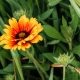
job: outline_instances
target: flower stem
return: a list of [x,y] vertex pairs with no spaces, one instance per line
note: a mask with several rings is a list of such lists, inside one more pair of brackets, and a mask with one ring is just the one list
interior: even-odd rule
[[63,68],[63,80],[65,80],[65,65]]
[[[47,79],[48,77],[48,76],[45,70],[44,69],[39,63],[27,49],[27,54],[29,58],[30,59],[31,59],[39,72],[43,79],[43,77],[41,73],[43,73]],[[40,72],[41,71],[43,72]]]
[[70,42],[69,45],[69,50],[72,50],[72,42]]

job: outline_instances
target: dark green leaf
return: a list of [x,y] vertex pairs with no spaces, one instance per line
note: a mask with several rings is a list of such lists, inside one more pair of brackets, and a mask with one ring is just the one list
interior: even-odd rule
[[14,72],[13,65],[12,63],[10,64],[6,67],[2,69],[0,69],[0,74],[9,74]]
[[49,9],[43,13],[39,16],[38,17],[40,20],[44,20],[48,18],[51,14],[53,11],[53,9]]
[[53,10],[52,14],[53,22],[54,27],[58,30],[59,30],[59,22],[57,9],[58,8],[54,7]]
[[54,6],[58,4],[61,0],[48,0],[49,3],[47,4],[50,6]]
[[75,32],[78,26],[79,20],[78,16],[75,11],[72,7],[71,5],[70,7],[70,11],[72,19],[71,23],[70,23],[73,30]]
[[67,22],[65,18],[63,16],[62,18],[62,22],[61,31],[63,35],[68,43],[71,43],[73,34],[73,31],[71,27],[67,25]]
[[50,26],[51,25],[43,25],[44,31],[49,37],[60,40],[65,42],[64,38],[62,36],[55,28]]
[[73,53],[80,55],[80,45],[78,45],[73,48]]
[[53,57],[53,53],[43,53],[43,56],[53,63],[55,62],[55,59]]
[[58,44],[60,41],[61,40],[54,40],[49,42],[46,44],[51,45]]
[[73,69],[67,68],[66,71],[66,80],[79,80],[78,78],[78,74],[79,73],[75,72],[74,67]]

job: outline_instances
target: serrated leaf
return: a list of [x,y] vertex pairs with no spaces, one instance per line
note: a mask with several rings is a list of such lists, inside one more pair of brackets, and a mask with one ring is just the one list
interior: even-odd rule
[[62,22],[61,31],[67,42],[70,43],[72,41],[73,31],[71,27],[67,25],[67,22],[65,18],[63,16],[62,18]]
[[62,41],[65,42],[64,38],[62,36],[55,28],[50,26],[51,25],[43,25],[44,31],[48,36],[54,39],[57,39]]

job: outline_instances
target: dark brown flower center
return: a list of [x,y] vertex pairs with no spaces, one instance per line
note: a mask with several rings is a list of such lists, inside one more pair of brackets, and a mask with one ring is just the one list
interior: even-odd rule
[[16,39],[23,39],[29,36],[29,32],[21,31],[23,32],[21,32],[16,35]]

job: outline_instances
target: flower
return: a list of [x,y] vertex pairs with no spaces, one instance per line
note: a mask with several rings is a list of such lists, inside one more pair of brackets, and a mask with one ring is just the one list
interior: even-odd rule
[[56,57],[53,58],[57,61],[56,65],[60,66],[61,65],[66,66],[72,62],[74,58],[73,57],[72,55],[68,55],[68,52],[67,54],[63,53],[65,54],[60,54],[60,56],[58,58]]
[[28,19],[24,14],[23,17],[22,15],[18,21],[14,18],[10,19],[9,20],[9,25],[5,25],[6,28],[4,29],[4,33],[1,37],[0,40],[0,44],[4,44],[4,48],[7,49],[11,49],[15,50],[16,49],[20,50],[20,49],[24,50],[28,48],[30,48],[32,43],[38,43],[38,42],[43,40],[42,36],[38,34],[43,30],[43,28],[40,23],[39,24],[35,18],[32,18]]

